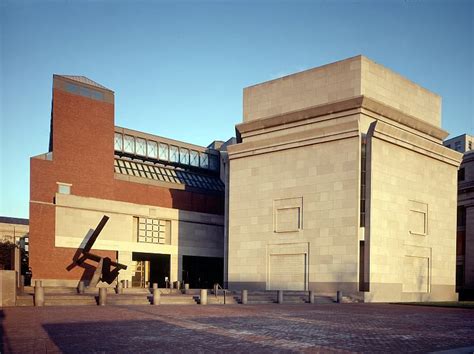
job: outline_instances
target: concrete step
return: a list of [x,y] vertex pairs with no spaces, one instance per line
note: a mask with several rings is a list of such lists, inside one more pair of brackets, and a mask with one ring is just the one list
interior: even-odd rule
[[21,294],[23,295],[18,295],[16,299],[16,306],[34,306],[34,297],[30,294]]
[[[106,304],[109,305],[150,305],[150,299],[147,295],[135,294],[109,294],[107,295]],[[98,296],[97,299],[98,301]]]
[[194,305],[197,303],[192,295],[162,295],[160,298],[160,304],[164,305],[169,304],[173,304]]
[[97,304],[95,297],[90,295],[74,294],[76,295],[70,294],[59,294],[49,295],[45,294],[45,299],[44,306],[74,306],[89,305],[93,306]]

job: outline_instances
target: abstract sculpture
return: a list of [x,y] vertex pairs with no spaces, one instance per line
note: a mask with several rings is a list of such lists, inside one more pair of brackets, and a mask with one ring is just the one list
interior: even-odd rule
[[79,248],[73,260],[73,266],[77,265],[80,266],[87,260],[92,260],[98,262],[97,266],[89,286],[94,287],[98,284],[99,281],[103,281],[111,284],[117,277],[121,269],[127,269],[127,266],[113,261],[108,257],[103,257],[90,253],[90,251],[97,238],[107,222],[109,218],[108,216],[104,215],[100,222],[92,233],[84,248]]

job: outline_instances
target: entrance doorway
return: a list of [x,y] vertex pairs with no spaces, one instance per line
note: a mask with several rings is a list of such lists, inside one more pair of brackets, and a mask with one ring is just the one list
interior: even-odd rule
[[136,262],[135,273],[132,277],[132,287],[150,287],[152,283],[157,283],[159,288],[166,288],[166,278],[170,279],[170,255],[164,254],[136,253],[132,253],[132,260]]
[[191,288],[195,288],[208,289],[213,288],[214,283],[219,283],[222,287],[223,283],[223,258],[213,257],[183,256],[183,265],[182,278],[185,283],[189,283]]

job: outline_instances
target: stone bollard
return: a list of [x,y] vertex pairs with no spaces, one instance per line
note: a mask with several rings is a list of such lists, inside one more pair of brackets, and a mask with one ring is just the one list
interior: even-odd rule
[[342,291],[337,291],[336,298],[336,302],[338,303],[342,303]]
[[241,303],[245,305],[248,303],[248,291],[246,290],[242,290],[241,295]]
[[85,286],[84,281],[80,281],[78,285],[78,293],[80,294],[84,294],[85,290]]
[[279,304],[283,304],[283,292],[282,290],[278,290],[277,293],[277,303]]
[[153,283],[152,286],[153,289],[158,289],[158,283]]
[[154,288],[153,289],[153,305],[160,305],[160,292],[158,288],[158,287]]
[[314,291],[309,291],[309,302],[310,304],[314,304],[315,302],[315,300]]
[[184,286],[184,294],[187,294],[189,289],[189,283],[185,283]]
[[200,304],[203,305],[207,305],[207,289],[201,289],[200,292]]
[[42,286],[42,281],[38,280],[39,281],[35,281],[34,300],[35,306],[44,306],[44,289]]
[[99,306],[105,306],[106,304],[107,292],[107,288],[103,287],[99,288]]
[[116,293],[119,294],[123,294],[123,284],[122,282],[118,282],[116,288]]

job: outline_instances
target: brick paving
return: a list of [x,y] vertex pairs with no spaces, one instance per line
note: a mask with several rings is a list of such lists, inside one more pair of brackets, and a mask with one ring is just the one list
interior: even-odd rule
[[67,353],[100,352],[126,353],[165,352],[300,352],[429,352],[474,346],[474,310],[464,309],[376,304],[280,305],[183,306],[176,305],[156,306],[106,306],[48,307],[38,308],[28,307],[6,308],[0,310],[0,330],[2,341],[0,353],[28,353],[63,352]]

